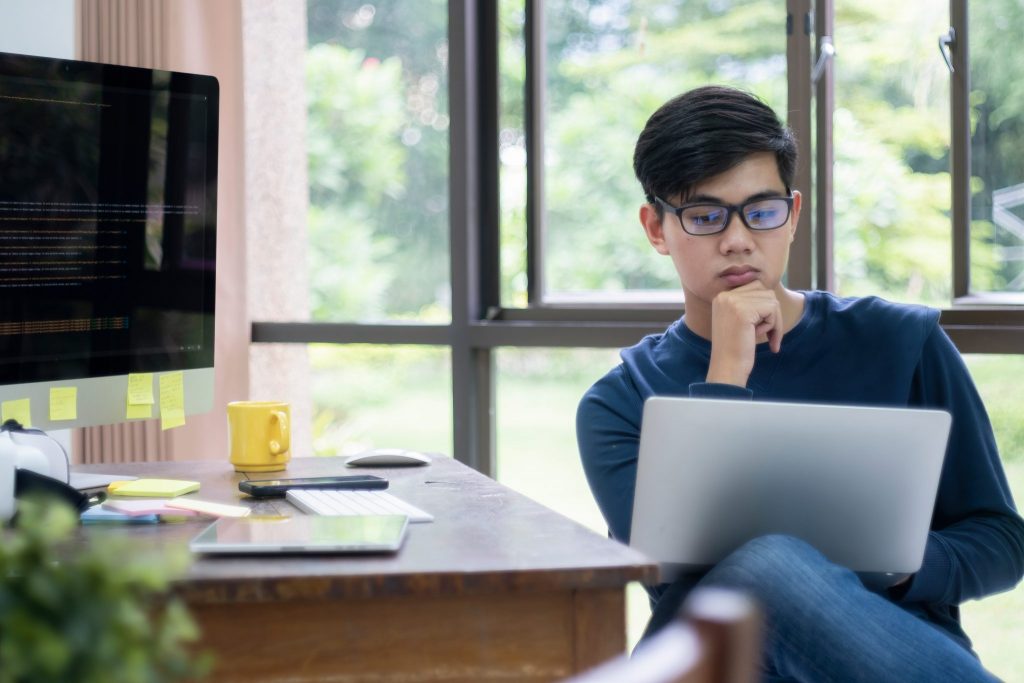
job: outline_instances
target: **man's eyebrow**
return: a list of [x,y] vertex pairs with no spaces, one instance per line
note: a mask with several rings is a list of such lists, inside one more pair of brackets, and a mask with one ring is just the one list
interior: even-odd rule
[[[741,205],[751,201],[755,201],[761,199],[783,197],[787,196],[787,192],[776,189],[766,189],[750,195],[740,202]],[[716,196],[704,194],[697,194],[687,199],[683,204],[704,203],[729,204],[721,198]]]

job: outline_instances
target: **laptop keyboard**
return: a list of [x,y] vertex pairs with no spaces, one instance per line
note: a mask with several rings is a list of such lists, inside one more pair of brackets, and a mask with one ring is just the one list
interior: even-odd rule
[[400,514],[408,516],[410,522],[430,522],[435,519],[432,515],[385,491],[367,490],[289,489],[286,495],[288,501],[308,514],[353,516],[360,515],[387,515]]

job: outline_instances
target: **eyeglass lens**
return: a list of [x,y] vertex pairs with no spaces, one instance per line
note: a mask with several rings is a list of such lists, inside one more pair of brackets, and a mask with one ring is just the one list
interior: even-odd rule
[[[740,208],[742,219],[748,228],[755,230],[767,230],[777,228],[783,225],[789,217],[789,204],[784,198],[768,198],[747,203]],[[680,218],[686,231],[696,234],[708,234],[718,232],[724,229],[728,222],[732,211],[730,207],[713,204],[699,204],[685,207],[681,212]]]

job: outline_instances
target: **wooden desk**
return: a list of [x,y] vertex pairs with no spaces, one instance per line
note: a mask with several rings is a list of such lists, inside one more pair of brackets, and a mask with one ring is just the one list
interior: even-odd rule
[[[560,679],[625,651],[625,585],[631,581],[655,581],[658,569],[638,553],[595,533],[451,459],[438,456],[429,467],[380,469],[391,482],[391,492],[436,516],[433,523],[412,524],[402,550],[395,556],[345,556],[230,558],[198,558],[178,588],[202,628],[204,645],[216,652],[218,663],[214,681],[550,681]],[[257,502],[238,492],[237,483],[247,476],[235,473],[225,461],[80,466],[75,469],[201,480],[200,499],[253,505],[261,513],[302,514],[285,501]],[[206,523],[83,529],[85,535],[112,533],[129,535],[142,546],[187,543]],[[301,458],[288,465],[287,476],[335,475],[346,470],[337,458]],[[252,480],[285,475],[252,474]]]

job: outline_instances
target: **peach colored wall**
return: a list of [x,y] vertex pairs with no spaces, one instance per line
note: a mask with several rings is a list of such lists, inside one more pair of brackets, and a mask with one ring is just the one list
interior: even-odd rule
[[172,0],[168,16],[167,68],[211,74],[218,78],[221,90],[219,135],[218,216],[215,357],[216,384],[213,410],[203,415],[190,417],[187,426],[170,431],[172,460],[226,458],[228,440],[225,407],[227,402],[249,398],[249,347],[251,320],[248,304],[248,278],[245,252],[247,213],[245,178],[246,155],[245,148],[244,70],[242,43],[242,6],[238,0]]
[[[307,321],[310,316],[306,226],[308,202],[305,87],[306,15],[304,0],[243,0],[242,19],[245,107],[245,170],[248,295],[248,312],[253,321]],[[291,403],[293,456],[312,455],[310,372],[306,345],[256,344],[249,348],[250,397],[255,400],[285,400]]]

